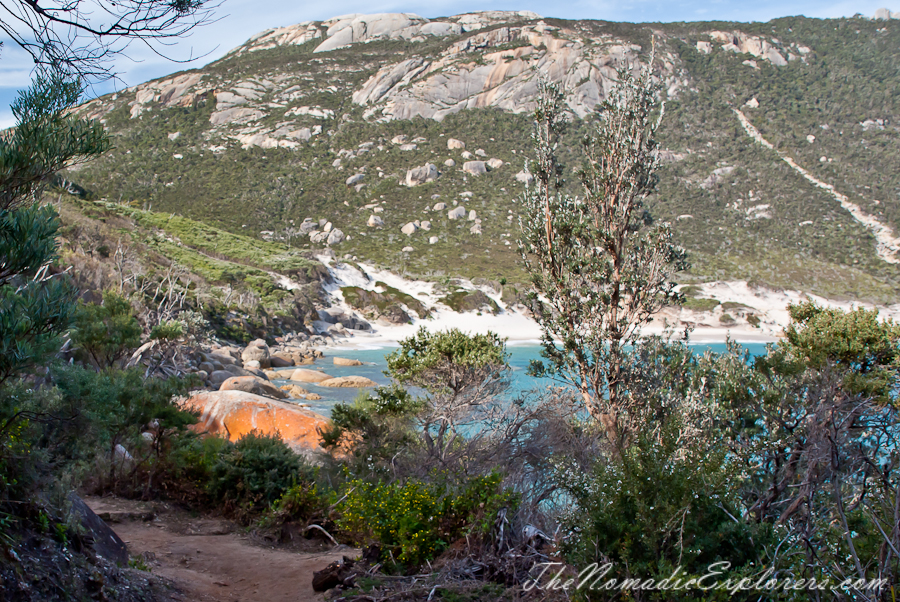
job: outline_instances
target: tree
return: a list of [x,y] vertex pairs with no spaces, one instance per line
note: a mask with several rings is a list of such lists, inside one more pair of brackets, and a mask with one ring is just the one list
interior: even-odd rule
[[101,153],[109,147],[102,126],[67,115],[67,109],[75,103],[82,89],[76,84],[56,75],[40,75],[29,90],[22,91],[11,107],[18,126],[0,138],[0,383],[41,360],[54,348],[58,334],[67,327],[73,310],[73,292],[64,279],[52,275],[50,268],[56,257],[57,245],[55,238],[59,223],[53,207],[36,205],[44,186],[59,169]]
[[92,79],[106,79],[111,75],[106,65],[113,56],[124,51],[131,42],[139,39],[157,53],[166,40],[183,36],[195,27],[212,22],[212,11],[219,5],[219,1],[203,0],[79,0],[40,2],[31,0],[11,0],[0,3],[0,29],[15,43],[29,53],[35,64],[46,70],[65,72],[69,74]]
[[415,335],[400,342],[400,348],[386,357],[388,374],[401,384],[414,386],[426,390],[430,395],[418,412],[428,454],[444,462],[448,453],[459,440],[460,430],[477,422],[478,411],[508,387],[509,363],[504,340],[493,333],[468,335],[456,329],[431,333],[422,327]]
[[640,338],[639,330],[663,305],[681,300],[669,275],[686,267],[685,252],[675,244],[668,226],[654,224],[643,204],[656,187],[657,145],[654,137],[663,115],[656,98],[660,88],[652,83],[648,66],[636,77],[623,69],[618,84],[600,107],[597,126],[584,142],[585,165],[579,174],[584,195],[576,198],[565,191],[564,170],[556,158],[557,142],[565,127],[561,91],[554,83],[541,83],[533,136],[537,158],[525,167],[533,170],[535,184],[527,188],[523,201],[524,214],[520,250],[534,286],[528,301],[543,331],[542,345],[547,364],[539,361],[532,366],[533,374],[552,374],[576,387],[592,417],[602,423],[611,444],[623,448],[642,409],[630,394],[625,377],[627,348]]
[[73,328],[70,333],[72,342],[85,353],[97,370],[114,367],[131,350],[139,346],[141,336],[143,331],[137,319],[132,312],[132,308],[128,300],[110,291],[105,291],[102,304],[80,304],[75,314]]
[[[788,307],[792,320],[782,340],[752,362],[734,350],[722,356],[714,370],[713,395],[722,407],[717,420],[729,453],[745,474],[741,488],[748,520],[779,526],[786,545],[779,545],[783,562],[799,551],[804,570],[837,581],[882,578],[893,584],[900,573],[900,425],[897,382],[900,375],[900,326],[890,320],[878,321],[876,310],[857,309],[847,312],[806,303]],[[852,590],[856,600],[876,600],[877,593]]]

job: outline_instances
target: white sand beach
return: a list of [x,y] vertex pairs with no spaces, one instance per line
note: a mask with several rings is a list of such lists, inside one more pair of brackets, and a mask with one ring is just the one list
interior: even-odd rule
[[[484,333],[491,331],[508,340],[509,344],[537,344],[541,335],[541,329],[522,306],[508,306],[502,301],[500,293],[489,286],[477,286],[466,279],[454,279],[453,284],[460,289],[483,292],[502,309],[498,314],[474,311],[459,313],[440,302],[442,294],[433,282],[406,279],[394,273],[361,263],[344,263],[326,256],[320,258],[328,267],[334,282],[325,286],[333,306],[339,307],[347,313],[362,318],[362,314],[344,301],[341,288],[351,286],[373,291],[382,291],[381,283],[414,297],[433,313],[426,319],[421,319],[411,310],[412,324],[394,325],[382,319],[371,321],[371,331],[347,330],[345,336],[338,338],[338,348],[374,348],[393,345],[424,327],[433,331],[453,328],[472,333]],[[687,328],[692,328],[690,339],[697,343],[719,343],[729,339],[744,343],[777,342],[789,321],[788,304],[811,300],[822,306],[850,309],[860,306],[872,309],[873,305],[830,300],[798,291],[775,291],[751,286],[745,281],[720,281],[697,285],[700,290],[693,296],[717,300],[720,304],[711,311],[695,311],[684,308],[665,307],[652,323],[642,331],[649,335],[662,334],[667,330],[677,336]],[[897,319],[900,315],[900,304],[878,308],[883,317]],[[320,322],[319,327],[327,328],[330,324]]]

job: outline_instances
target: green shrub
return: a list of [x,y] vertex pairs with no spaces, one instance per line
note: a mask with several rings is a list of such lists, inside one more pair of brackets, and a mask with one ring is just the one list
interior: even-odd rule
[[719,301],[714,299],[698,298],[689,298],[684,301],[683,307],[695,311],[701,311],[706,312],[714,310],[715,308],[719,306]]
[[[683,581],[705,574],[712,563],[724,560],[732,564],[726,577],[737,578],[749,575],[760,566],[757,554],[764,553],[768,530],[734,518],[741,515],[739,502],[729,484],[729,469],[722,453],[714,451],[708,455],[678,457],[683,452],[672,440],[661,443],[650,438],[644,438],[630,447],[624,458],[597,465],[592,472],[585,474],[565,464],[559,464],[558,479],[575,502],[561,519],[562,553],[567,562],[576,567],[587,567],[591,564],[610,562],[614,568],[604,580],[634,578],[659,580],[670,576],[681,566]],[[682,591],[649,592],[648,600],[728,600],[728,592]],[[581,591],[585,598],[591,600],[613,599],[613,592]]]
[[244,512],[262,511],[284,495],[291,487],[304,480],[312,480],[313,469],[277,435],[267,435],[252,430],[218,456],[211,469],[209,490],[214,499],[218,499]]
[[341,460],[357,471],[387,471],[398,452],[408,452],[416,446],[414,423],[416,412],[422,407],[422,403],[411,395],[401,386],[393,385],[388,387],[378,387],[371,391],[361,391],[352,404],[338,403],[332,409],[331,415],[332,421],[331,426],[320,433],[325,449],[335,449],[352,441],[352,447],[341,451],[347,452]]
[[750,314],[747,316],[747,320],[750,325],[756,328],[758,328],[761,322],[760,318],[754,314]]
[[725,313],[719,317],[719,319],[720,323],[725,324],[731,324],[735,323],[735,321],[734,317],[729,314]]
[[223,437],[200,437],[189,432],[174,441],[172,448],[166,459],[166,464],[156,478],[160,491],[170,498],[185,502],[190,506],[199,507],[214,505],[223,500],[215,500],[210,494],[210,483],[212,479],[213,470],[221,456],[230,451],[235,446]]
[[112,367],[131,350],[139,346],[142,329],[138,321],[133,315],[130,303],[124,298],[111,291],[104,291],[102,305],[80,303],[75,315],[74,326],[70,333],[71,339],[76,348],[83,352],[84,358],[99,369]]
[[348,492],[336,509],[340,516],[336,523],[345,536],[357,545],[378,544],[382,549],[382,561],[396,564],[395,569],[410,569],[436,557],[454,541],[469,535],[476,541],[486,539],[498,512],[504,508],[514,509],[518,503],[517,495],[501,486],[501,477],[497,472],[486,476],[476,477],[461,486],[453,486],[439,478],[433,481],[411,480],[401,483],[371,483],[355,479],[347,484]]
[[[43,443],[53,450],[62,466],[70,466],[77,461],[86,462],[93,461],[98,454],[109,464],[109,473],[105,483],[96,472],[85,475],[97,486],[103,488],[116,486],[118,481],[115,471],[115,447],[120,444],[126,447],[137,460],[149,460],[151,454],[158,460],[164,442],[169,435],[197,421],[194,416],[178,407],[174,399],[187,391],[194,382],[190,379],[171,378],[167,379],[144,378],[142,370],[135,368],[127,370],[108,368],[99,372],[74,366],[58,366],[51,373],[61,398],[53,413],[60,418],[44,425]],[[149,450],[141,433],[152,420],[157,424],[152,446]],[[143,455],[137,452],[142,449],[148,452]]]
[[176,341],[184,335],[184,328],[183,324],[177,321],[171,321],[156,326],[151,329],[149,338],[152,340],[157,340],[163,343]]
[[328,506],[326,497],[315,483],[309,482],[300,482],[291,486],[273,505],[268,521],[280,524],[288,522],[306,522],[312,518],[326,513]]
[[722,305],[722,309],[726,311],[737,310],[750,310],[754,309],[742,303],[736,302],[723,302]]

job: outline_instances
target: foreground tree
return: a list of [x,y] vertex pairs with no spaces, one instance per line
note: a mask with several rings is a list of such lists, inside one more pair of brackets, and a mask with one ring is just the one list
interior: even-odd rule
[[73,308],[73,292],[63,279],[51,275],[51,265],[56,257],[57,245],[55,237],[59,225],[55,209],[37,204],[44,187],[58,170],[104,152],[109,146],[102,126],[72,116],[66,112],[77,100],[81,92],[80,86],[57,75],[38,76],[30,89],[22,92],[11,107],[18,125],[0,138],[0,382],[37,363],[56,345],[56,337],[68,325]]
[[195,27],[212,21],[212,11],[221,3],[217,0],[77,0],[41,2],[26,0],[12,0],[0,3],[0,29],[9,39],[29,53],[35,64],[46,70],[61,71],[93,80],[110,78],[108,63],[116,54],[122,53],[133,41],[141,41],[158,55],[170,39],[184,36]]
[[579,174],[584,196],[575,197],[564,191],[563,167],[556,158],[557,142],[564,129],[563,96],[557,85],[542,82],[533,135],[537,158],[525,168],[533,170],[534,184],[527,189],[523,202],[524,213],[520,251],[532,279],[531,307],[543,331],[543,354],[548,363],[538,362],[531,368],[537,375],[553,375],[577,387],[592,417],[602,423],[610,443],[620,449],[626,446],[643,410],[629,392],[625,378],[627,348],[639,340],[640,330],[664,304],[680,301],[670,274],[686,267],[685,252],[674,243],[668,226],[653,224],[643,202],[655,190],[657,161],[655,135],[664,112],[657,101],[658,86],[652,83],[648,66],[636,77],[622,70],[618,84],[601,106],[596,129],[584,140],[585,165]]
[[[898,379],[900,375],[900,326],[890,320],[879,320],[877,310],[857,309],[849,312],[819,307],[810,302],[788,307],[793,322],[785,329],[785,337],[751,362],[741,353],[724,353],[716,367],[713,394],[722,408],[717,422],[722,428],[720,439],[727,444],[729,455],[746,476],[740,488],[749,521],[776,526],[785,543],[777,547],[782,563],[800,555],[804,570],[837,583],[882,579],[895,584],[900,570],[900,421],[898,414]],[[845,589],[857,600],[893,599],[889,588],[872,592],[854,585]]]

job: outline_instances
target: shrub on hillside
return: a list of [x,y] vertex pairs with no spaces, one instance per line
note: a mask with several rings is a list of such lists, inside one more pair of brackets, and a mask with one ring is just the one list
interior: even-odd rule
[[111,291],[104,291],[102,304],[80,303],[75,313],[74,325],[70,333],[71,341],[81,353],[85,361],[91,363],[97,370],[115,366],[129,351],[139,346],[142,330],[138,320],[134,317],[130,303],[124,298]]
[[[97,372],[75,366],[59,366],[52,370],[53,381],[61,396],[58,409],[50,410],[54,419],[44,422],[43,437],[62,462],[83,462],[87,471],[85,475],[96,486],[103,488],[117,488],[126,472],[134,476],[136,466],[146,462],[157,462],[168,436],[197,421],[193,415],[180,409],[174,400],[185,393],[194,382],[189,379],[172,378],[168,379],[144,378],[141,369],[121,370],[110,368]],[[96,460],[108,469],[104,473],[94,469]],[[127,464],[120,461],[127,455],[134,461]],[[142,436],[145,431],[150,433],[149,441]]]

